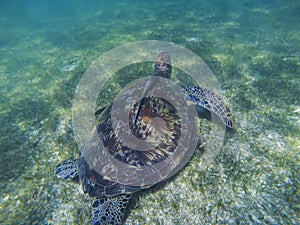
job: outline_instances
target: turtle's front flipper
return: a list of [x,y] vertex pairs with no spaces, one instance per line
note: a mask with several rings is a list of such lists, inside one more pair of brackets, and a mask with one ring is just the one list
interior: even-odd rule
[[206,89],[201,88],[196,86],[188,86],[183,89],[184,91],[188,96],[188,100],[192,101],[195,104],[201,109],[201,107],[210,111],[217,115],[227,127],[232,128],[234,124],[234,119],[233,121],[232,115],[229,109],[222,98],[214,93]]
[[56,166],[55,172],[55,176],[61,179],[71,179],[75,178],[79,176],[78,159],[69,159]]
[[126,208],[132,195],[130,194],[123,194],[119,195],[106,197],[98,197],[93,203],[93,210],[92,225],[119,225],[123,224],[124,217],[126,210]]

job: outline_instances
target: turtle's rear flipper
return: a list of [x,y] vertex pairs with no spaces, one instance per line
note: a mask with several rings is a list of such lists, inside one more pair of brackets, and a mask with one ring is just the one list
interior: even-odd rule
[[78,160],[76,159],[69,159],[56,166],[55,172],[55,176],[61,179],[65,179],[63,180],[69,179],[73,179],[79,176]]
[[119,225],[123,224],[127,206],[132,195],[130,194],[123,194],[114,196],[106,197],[98,197],[93,203],[93,210],[92,225]]
[[[192,86],[188,86],[184,88],[184,90],[188,96],[189,100],[191,101],[198,106],[197,110],[200,114],[203,110],[204,113],[208,111],[212,112],[219,117],[226,126],[230,128],[233,128],[234,122],[232,115],[229,109],[222,98],[216,94],[206,89],[200,88],[202,87]],[[203,108],[205,109],[200,109]]]

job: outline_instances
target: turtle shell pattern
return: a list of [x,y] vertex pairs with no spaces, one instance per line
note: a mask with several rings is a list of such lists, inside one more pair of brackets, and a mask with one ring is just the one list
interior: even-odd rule
[[[140,102],[136,102],[130,111],[129,118],[128,120],[131,131],[137,138],[142,139],[152,142],[155,147],[147,151],[140,151],[127,146],[124,146],[122,142],[117,136],[112,126],[111,117],[111,106],[107,107],[101,114],[96,114],[97,133],[105,148],[112,157],[122,162],[136,167],[152,165],[161,161],[172,154],[176,148],[177,144],[177,141],[181,134],[181,122],[177,111],[173,105],[166,100],[152,96],[143,98]],[[131,193],[147,187],[148,186],[130,186],[114,182],[106,178],[91,168],[84,158],[80,156],[79,163],[80,170],[79,174],[83,187],[84,192],[89,194],[91,197],[98,196],[105,196],[118,195],[124,193]]]

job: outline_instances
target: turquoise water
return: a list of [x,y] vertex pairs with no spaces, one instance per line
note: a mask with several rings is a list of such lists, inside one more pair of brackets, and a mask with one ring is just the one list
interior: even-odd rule
[[[133,207],[125,224],[299,224],[299,201],[300,97],[300,5],[297,1],[191,1],[87,1],[32,1],[0,1],[0,124],[0,173],[1,197],[0,224],[89,224],[91,215],[91,199],[82,194],[81,187],[75,183],[56,180],[54,176],[55,165],[68,158],[77,156],[78,152],[72,128],[72,102],[78,82],[88,66],[102,54],[120,45],[142,40],[159,40],[173,42],[189,49],[201,57],[209,66],[214,73],[223,91],[223,96],[230,107],[236,122],[234,130],[227,133],[223,148],[206,172],[199,169],[200,154],[196,154],[181,173],[161,187],[145,191]],[[145,73],[151,73],[151,67],[144,66]],[[106,101],[111,100],[108,94]]]

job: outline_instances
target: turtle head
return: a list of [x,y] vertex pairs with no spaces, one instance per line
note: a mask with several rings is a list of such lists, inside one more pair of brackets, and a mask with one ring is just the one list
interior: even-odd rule
[[154,76],[159,76],[170,79],[171,77],[172,68],[171,61],[169,53],[163,51],[159,53],[156,59],[154,67]]

